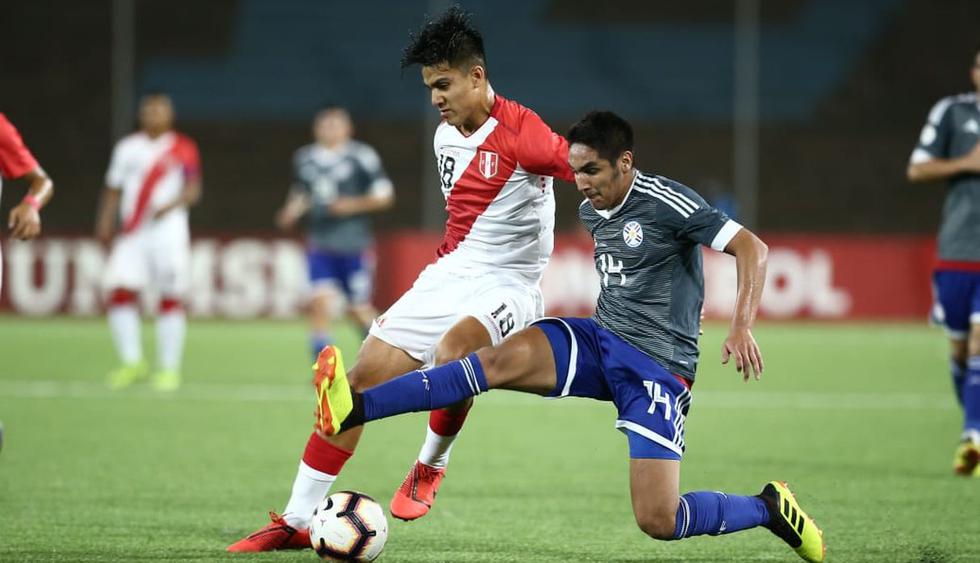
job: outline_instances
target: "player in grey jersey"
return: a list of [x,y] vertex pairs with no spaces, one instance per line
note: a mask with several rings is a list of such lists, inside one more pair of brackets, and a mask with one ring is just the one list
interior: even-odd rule
[[965,476],[980,476],[980,141],[980,48],[973,53],[971,75],[975,92],[944,98],[933,107],[910,159],[907,174],[911,182],[945,180],[948,187],[938,239],[938,262],[933,273],[934,289],[940,315],[950,337],[951,351],[950,367],[955,391],[964,412],[963,432],[954,457],[954,473]]
[[[696,192],[683,185],[667,178],[635,171],[622,201],[612,207],[596,208],[591,198],[583,201],[579,208],[580,219],[595,240],[595,256],[602,286],[594,316],[599,325],[613,332],[675,373],[693,381],[699,354],[697,344],[704,288],[700,243],[722,252],[741,227],[722,212],[709,206]],[[737,352],[736,361],[740,370],[746,360],[761,372],[762,359],[748,331],[732,334],[733,344],[726,351]],[[589,193],[599,194],[594,188],[588,187]]]
[[784,482],[770,481],[759,495],[744,496],[704,490],[679,495],[680,461],[685,448],[684,431],[698,355],[697,338],[703,291],[701,244],[735,255],[738,278],[738,293],[732,323],[721,353],[725,364],[732,355],[745,380],[762,375],[763,359],[751,333],[765,279],[767,248],[755,235],[708,205],[695,191],[663,177],[639,173],[633,166],[632,130],[628,123],[611,112],[592,112],[574,126],[568,134],[570,164],[579,191],[587,198],[579,214],[595,240],[595,259],[602,286],[594,318],[545,318],[496,345],[439,367],[412,372],[361,392],[352,392],[337,348],[328,346],[317,360],[318,375],[328,382],[325,408],[336,433],[369,421],[408,412],[440,408],[496,387],[555,397],[578,396],[613,402],[618,412],[615,426],[626,434],[629,446],[631,495],[635,519],[642,530],[655,539],[672,540],[707,534],[716,535],[765,526],[791,546],[804,561],[824,561],[823,533],[803,511]]
[[394,193],[392,184],[385,173],[378,155],[373,148],[352,138],[353,126],[348,112],[340,106],[326,106],[316,113],[313,124],[315,142],[300,148],[294,155],[294,181],[286,202],[276,216],[279,227],[289,231],[305,214],[308,228],[308,268],[312,291],[310,302],[310,344],[314,358],[324,346],[331,342],[330,329],[335,317],[346,308],[352,318],[366,331],[377,314],[370,301],[372,284],[373,259],[370,253],[373,242],[369,214],[389,208],[393,203]]

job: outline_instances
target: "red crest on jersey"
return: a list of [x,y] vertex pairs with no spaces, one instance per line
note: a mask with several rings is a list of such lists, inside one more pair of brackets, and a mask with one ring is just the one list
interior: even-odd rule
[[496,175],[498,168],[498,154],[490,151],[480,150],[479,153],[479,169],[483,176],[488,179],[493,177]]

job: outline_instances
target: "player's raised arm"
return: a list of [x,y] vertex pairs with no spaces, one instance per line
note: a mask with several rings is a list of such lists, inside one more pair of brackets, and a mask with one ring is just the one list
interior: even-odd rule
[[757,313],[766,277],[768,246],[749,230],[743,227],[734,236],[725,247],[724,252],[735,256],[737,273],[737,299],[728,335],[722,345],[722,363],[726,365],[730,357],[734,358],[737,371],[742,372],[744,381],[748,381],[751,369],[756,379],[760,379],[764,366],[763,358],[751,332]]

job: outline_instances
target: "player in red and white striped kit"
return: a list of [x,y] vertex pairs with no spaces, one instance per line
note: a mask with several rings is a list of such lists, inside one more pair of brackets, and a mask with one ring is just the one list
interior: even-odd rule
[[[36,238],[41,231],[40,209],[49,201],[53,194],[53,184],[51,180],[25,145],[18,131],[2,112],[0,114],[0,193],[2,193],[3,179],[23,179],[29,183],[28,192],[17,206],[13,207],[9,213],[8,224],[10,235],[14,238],[24,240]],[[2,254],[0,254],[0,287],[2,287]]]
[[[495,93],[488,81],[482,38],[461,9],[455,6],[413,35],[402,60],[403,67],[419,64],[423,80],[442,119],[433,140],[448,217],[445,235],[436,261],[424,270],[411,289],[375,321],[348,376],[355,388],[369,388],[405,372],[458,359],[485,346],[495,344],[544,315],[539,280],[552,251],[554,214],[553,176],[573,182],[565,139],[555,133],[532,111]],[[323,430],[330,424],[328,410],[317,408],[316,431],[310,436],[283,516],[229,547],[228,551],[257,551],[309,547],[307,530],[314,506],[324,497],[358,442],[362,426],[329,438]],[[427,514],[443,476],[451,448],[472,402],[432,412],[421,454],[391,502],[391,514],[407,521]],[[315,379],[320,404],[322,368]]]
[[174,111],[170,98],[161,92],[143,96],[140,106],[140,130],[121,139],[115,146],[106,176],[106,184],[96,226],[96,236],[105,243],[113,242],[104,282],[108,300],[108,318],[114,342],[122,365],[108,376],[112,388],[122,388],[147,375],[149,370],[142,353],[140,327],[139,293],[152,286],[159,294],[157,324],[158,369],[150,382],[160,391],[173,391],[180,385],[180,369],[186,326],[183,302],[189,283],[190,238],[187,209],[199,200],[201,191],[200,160],[196,142],[173,129]]

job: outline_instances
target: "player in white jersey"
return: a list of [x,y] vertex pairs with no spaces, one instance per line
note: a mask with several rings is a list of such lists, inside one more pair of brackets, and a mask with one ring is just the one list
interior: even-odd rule
[[140,106],[140,130],[121,139],[114,148],[106,178],[106,184],[96,224],[96,237],[104,243],[113,242],[104,282],[108,300],[108,318],[114,342],[122,364],[119,368],[109,374],[109,384],[114,388],[125,387],[148,374],[149,368],[143,357],[140,332],[139,293],[151,287],[159,294],[157,325],[158,370],[152,377],[152,386],[163,391],[173,391],[180,385],[180,366],[186,329],[183,301],[189,282],[190,236],[188,222],[188,208],[199,200],[201,191],[199,152],[194,141],[173,129],[174,113],[172,102],[166,94],[155,93],[143,96]]
[[[554,199],[551,178],[574,179],[567,161],[568,144],[530,110],[495,93],[488,82],[482,37],[459,7],[453,7],[412,36],[402,60],[403,67],[421,64],[421,76],[442,119],[434,137],[434,148],[448,215],[444,239],[437,253],[438,259],[424,270],[411,289],[375,322],[349,375],[356,389],[369,388],[407,371],[458,359],[482,347],[494,345],[544,314],[539,282],[553,246]],[[318,395],[316,429],[309,439],[283,516],[229,547],[228,551],[259,551],[309,547],[308,527],[314,506],[323,498],[359,441],[361,426],[331,437],[328,409],[322,408],[324,382],[314,380]],[[472,401],[432,412],[420,456],[391,502],[391,515],[408,521],[427,514],[444,473],[450,450]]]

